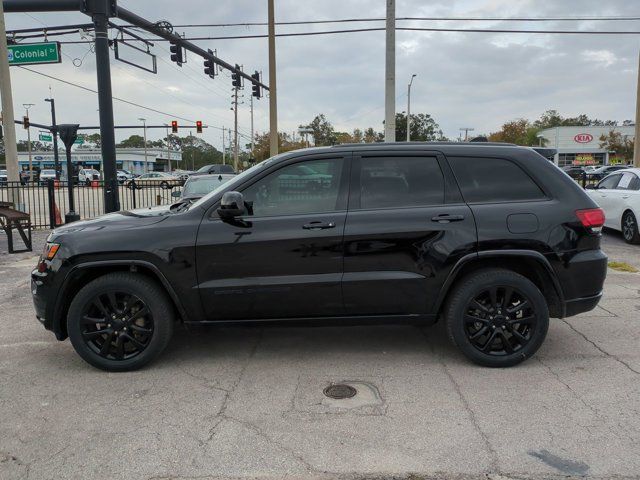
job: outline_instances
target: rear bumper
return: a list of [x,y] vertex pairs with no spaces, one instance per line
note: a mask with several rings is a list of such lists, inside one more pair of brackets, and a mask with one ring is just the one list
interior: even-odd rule
[[563,316],[568,317],[592,310],[596,307],[602,297],[604,284],[606,278],[608,257],[599,249],[580,252],[572,256],[560,269],[557,273],[564,295]]

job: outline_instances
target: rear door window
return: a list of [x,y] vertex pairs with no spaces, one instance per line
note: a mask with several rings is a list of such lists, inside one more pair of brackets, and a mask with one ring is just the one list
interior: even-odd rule
[[440,204],[444,203],[444,178],[436,157],[363,157],[361,161],[360,180],[360,208],[365,209],[414,207]]
[[515,163],[507,159],[468,157],[454,157],[449,160],[466,202],[471,203],[511,202],[518,201],[539,200],[547,198],[543,191],[523,169]]

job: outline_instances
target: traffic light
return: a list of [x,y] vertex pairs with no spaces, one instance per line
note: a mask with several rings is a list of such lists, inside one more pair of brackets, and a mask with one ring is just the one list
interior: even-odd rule
[[[216,71],[215,66],[213,60],[212,60],[208,58],[204,60],[204,73],[213,79],[216,75]],[[213,51],[209,49],[208,52],[209,54],[213,55]]]
[[25,129],[29,129],[30,125],[30,121],[28,116],[23,116],[23,128]]
[[232,86],[235,87],[239,88],[242,86],[241,81],[240,72],[239,74],[240,68],[238,64],[235,64],[235,69],[232,73]]
[[177,132],[178,134],[178,122],[175,120],[174,119],[171,123],[172,133],[176,134]]
[[[261,98],[261,88],[259,84],[257,83],[252,83],[252,95],[257,99]],[[260,75],[258,71],[254,71],[256,72],[251,76],[256,82],[260,82]]]
[[171,61],[175,62],[178,66],[182,66],[184,62],[183,54],[183,50],[182,47],[172,42],[170,42]]
[[203,130],[203,126],[202,121],[198,120],[197,122],[196,120],[196,129],[198,134],[201,134]]

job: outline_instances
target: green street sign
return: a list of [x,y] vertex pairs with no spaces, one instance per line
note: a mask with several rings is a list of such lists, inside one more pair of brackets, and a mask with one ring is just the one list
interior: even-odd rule
[[10,65],[21,65],[38,64],[61,63],[60,42],[44,42],[42,43],[20,44],[12,45],[8,45],[8,59]]
[[52,135],[48,134],[39,134],[39,140],[45,142],[52,142],[53,140]]
[[84,140],[84,136],[78,136],[76,140],[74,142],[75,145],[80,145],[84,144],[85,138]]

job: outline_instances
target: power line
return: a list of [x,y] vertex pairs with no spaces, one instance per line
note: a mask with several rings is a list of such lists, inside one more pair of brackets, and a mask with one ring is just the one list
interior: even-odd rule
[[[397,27],[396,30],[401,31],[449,32],[468,33],[492,33],[515,34],[555,34],[578,35],[639,35],[640,31],[597,31],[585,30],[581,31],[577,30],[532,30],[510,29],[467,29],[419,27]],[[289,37],[326,35],[380,31],[385,31],[385,27],[352,29],[311,32],[281,33],[274,35],[277,37]],[[213,36],[199,37],[188,37],[184,40],[194,41],[213,40],[248,39],[267,38],[267,34],[256,34],[252,35]],[[66,42],[59,42],[62,44],[72,44],[91,43],[87,41],[70,41]],[[148,38],[143,40],[152,41],[168,41],[163,39],[152,39]]]
[[[631,21],[640,20],[640,16],[577,16],[573,17],[397,17],[395,21],[493,21],[516,22],[537,22],[566,21]],[[385,21],[385,18],[347,18],[345,19],[321,20],[285,21],[275,22],[276,25],[300,25],[323,24],[348,23],[374,22]],[[195,28],[238,27],[267,26],[267,22],[239,22],[241,23],[193,24],[172,25],[175,28]],[[132,25],[124,25],[128,28],[137,28]]]

